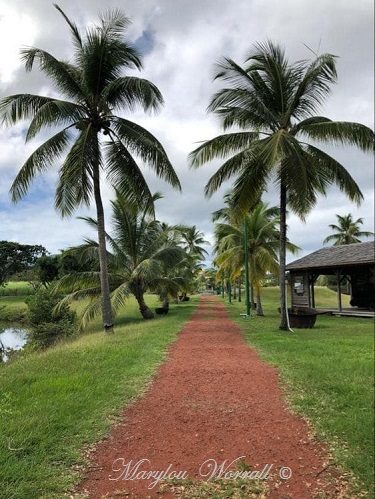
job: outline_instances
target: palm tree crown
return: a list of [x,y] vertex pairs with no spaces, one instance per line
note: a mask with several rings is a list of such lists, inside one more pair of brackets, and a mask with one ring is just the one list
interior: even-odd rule
[[22,120],[30,120],[26,141],[30,141],[43,130],[52,132],[50,137],[32,153],[20,170],[11,188],[12,200],[17,201],[26,194],[35,175],[61,162],[54,204],[63,216],[69,215],[82,204],[89,205],[94,197],[97,212],[99,244],[101,256],[101,275],[104,325],[111,331],[113,325],[109,301],[108,278],[106,268],[105,231],[100,177],[103,170],[112,185],[129,198],[151,198],[151,194],[140,168],[134,156],[151,167],[157,175],[179,189],[180,183],[163,147],[155,137],[143,128],[116,113],[123,111],[129,112],[139,106],[145,110],[157,110],[163,102],[162,96],[157,87],[148,81],[134,76],[122,75],[125,69],[141,69],[142,65],[139,53],[123,39],[130,20],[118,10],[109,11],[100,16],[98,25],[88,28],[84,35],[56,4],[55,6],[70,27],[74,51],[72,62],[61,61],[46,51],[38,48],[28,48],[21,51],[26,70],[30,72],[37,61],[40,69],[54,85],[59,97],[24,94],[12,95],[0,100],[0,114],[5,125],[12,125]]
[[339,245],[346,244],[359,243],[362,241],[358,238],[365,237],[370,237],[374,235],[374,233],[369,231],[361,231],[359,225],[363,223],[363,218],[359,218],[354,221],[352,215],[348,214],[349,215],[336,215],[338,220],[338,224],[330,224],[329,227],[337,233],[333,234],[326,237],[323,242],[325,244],[329,242],[333,241],[333,245]]
[[[215,233],[216,243],[215,248],[216,256],[214,262],[219,268],[219,275],[224,270],[230,270],[231,278],[234,279],[241,275],[244,266],[245,256],[245,243],[247,247],[249,258],[251,293],[251,302],[254,303],[253,292],[254,287],[257,294],[257,301],[258,313],[263,314],[261,307],[261,287],[265,279],[267,272],[277,273],[278,269],[279,229],[280,218],[278,208],[269,206],[261,200],[244,216],[243,223],[237,223],[231,215],[233,208],[230,193],[226,198],[227,207],[213,213],[214,220],[223,219],[224,222],[215,224]],[[287,249],[294,254],[300,249],[287,240]]]
[[[212,195],[225,181],[234,176],[234,204],[240,213],[246,211],[258,201],[269,180],[273,179],[280,193],[280,283],[285,282],[286,204],[302,218],[315,206],[318,194],[325,194],[330,184],[335,184],[352,200],[359,203],[363,196],[356,182],[341,164],[316,145],[320,143],[353,145],[364,151],[374,151],[374,132],[367,127],[357,123],[335,122],[317,113],[330,91],[330,85],[336,82],[336,57],[330,54],[319,55],[312,61],[301,61],[291,64],[280,46],[268,42],[263,44],[258,44],[250,51],[243,68],[228,57],[219,63],[215,78],[223,81],[226,86],[214,95],[208,109],[219,116],[224,130],[235,128],[232,133],[225,133],[203,143],[190,154],[191,166],[197,167],[216,158],[227,158],[208,182],[205,191],[208,196]],[[282,329],[286,329],[285,297],[284,284],[281,289]]]
[[[113,234],[106,234],[106,238],[111,251],[108,256],[109,277],[112,307],[115,313],[124,304],[130,294],[134,295],[139,305],[139,309],[145,320],[155,317],[145,301],[144,294],[148,291],[158,291],[162,290],[166,293],[176,293],[184,281],[177,276],[168,275],[171,269],[176,268],[186,257],[185,251],[174,241],[167,237],[163,224],[155,219],[153,203],[162,197],[157,193],[152,196],[151,203],[147,200],[136,203],[125,198],[118,192],[116,199],[111,201]],[[69,253],[77,257],[81,263],[91,263],[92,271],[70,273],[61,279],[57,287],[70,292],[62,303],[82,298],[92,297],[82,316],[82,322],[83,326],[98,313],[100,302],[98,264],[98,243],[88,238],[84,244],[70,249]],[[82,218],[92,227],[97,228],[97,220],[87,217]]]
[[204,234],[197,229],[196,226],[189,226],[185,227],[180,227],[181,241],[181,246],[187,251],[190,256],[199,260],[203,260],[208,253],[203,247],[202,245],[209,245],[210,243],[204,239]]

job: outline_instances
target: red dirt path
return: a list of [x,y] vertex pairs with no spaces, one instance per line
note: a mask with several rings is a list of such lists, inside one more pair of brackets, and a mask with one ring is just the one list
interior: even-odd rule
[[[92,465],[77,492],[86,492],[91,499],[98,499],[104,496],[141,498],[152,497],[175,497],[170,493],[157,493],[158,487],[147,488],[153,480],[140,479],[123,480],[130,475],[131,469],[141,471],[173,470],[179,472],[186,471],[190,478],[202,478],[199,473],[200,467],[208,460],[215,460],[219,467],[226,460],[225,466],[240,457],[254,470],[262,470],[265,465],[273,465],[267,480],[269,498],[309,499],[315,497],[317,489],[324,493],[324,497],[339,497],[340,493],[331,482],[328,486],[329,470],[324,463],[327,457],[323,447],[310,439],[307,423],[289,411],[284,401],[277,370],[261,361],[256,351],[246,345],[239,327],[230,321],[223,305],[214,296],[204,296],[190,321],[185,324],[177,340],[170,349],[168,359],[161,367],[146,395],[123,413],[123,422],[114,427],[108,438],[99,444],[91,456]],[[291,479],[280,479],[279,472],[281,467],[289,467],[292,471]],[[114,495],[115,490],[129,490],[129,495]],[[118,458],[116,470],[111,469],[113,462]],[[125,474],[125,467],[130,461],[129,474]],[[142,458],[150,461],[137,465]],[[207,465],[201,471],[209,472]]]

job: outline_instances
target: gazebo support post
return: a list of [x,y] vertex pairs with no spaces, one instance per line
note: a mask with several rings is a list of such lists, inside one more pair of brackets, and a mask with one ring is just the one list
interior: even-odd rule
[[315,276],[313,275],[311,275],[311,283],[310,300],[310,306],[311,308],[315,308],[315,295],[314,284],[316,280]]
[[341,288],[341,270],[338,270],[337,273],[337,281],[338,305],[338,309],[341,313],[342,309],[342,305]]

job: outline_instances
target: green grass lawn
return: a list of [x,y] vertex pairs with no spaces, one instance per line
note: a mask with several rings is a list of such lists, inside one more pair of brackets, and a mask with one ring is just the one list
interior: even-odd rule
[[30,283],[22,281],[23,282],[10,282],[5,285],[7,286],[0,286],[0,321],[24,322],[27,309],[26,301],[27,297],[34,293],[34,291]]
[[10,281],[12,282],[7,282],[5,286],[0,286],[0,296],[10,296],[8,295],[17,296],[26,296],[34,293],[34,290],[30,283],[26,281]]
[[[86,333],[72,341],[57,346],[42,353],[32,353],[0,368],[0,497],[10,499],[59,498],[78,480],[78,472],[71,469],[84,463],[82,449],[103,437],[111,424],[115,421],[123,407],[145,390],[157,367],[164,358],[167,348],[176,338],[179,331],[197,305],[197,298],[186,302],[171,306],[168,316],[157,316],[153,321],[145,321],[141,318],[135,302],[130,299],[124,312],[119,316],[115,334],[105,336],[98,322],[92,324]],[[149,296],[147,302],[153,307],[159,305],[156,296]]]
[[[124,313],[119,316],[115,336],[105,336],[98,322],[92,323],[84,335],[42,353],[32,354],[0,368],[0,497],[10,499],[58,499],[78,480],[79,473],[72,468],[84,464],[82,449],[103,437],[123,407],[145,390],[157,367],[164,358],[166,350],[196,306],[196,300],[171,306],[170,315],[158,317],[152,321],[142,321],[134,301],[130,301]],[[239,318],[245,309],[245,302],[228,305],[232,318],[242,325],[247,342],[257,348],[264,360],[278,366],[288,399],[293,407],[311,421],[318,437],[328,443],[337,464],[345,471],[351,472],[360,485],[353,489],[353,497],[360,497],[359,490],[366,491],[370,498],[373,476],[373,321],[369,319],[327,316],[318,316],[316,324],[312,330],[296,330],[292,333],[279,331],[278,292],[277,288],[266,288],[264,292],[265,317]],[[336,306],[336,293],[317,288],[317,302],[325,306]],[[0,298],[15,308],[24,302],[21,296]],[[157,306],[157,297],[149,296],[150,306]]]
[[[319,315],[315,326],[311,329],[295,329],[293,333],[278,330],[279,321],[278,306],[278,290],[274,288],[265,288],[263,292],[265,317],[240,318],[239,314],[245,311],[245,303],[234,302],[227,307],[233,319],[241,325],[248,343],[256,348],[264,360],[278,367],[285,389],[286,396],[294,409],[304,415],[312,423],[318,437],[328,443],[335,460],[343,470],[351,472],[361,485],[353,493],[358,495],[361,489],[371,494],[373,484],[374,446],[374,435],[373,431],[374,419],[373,405],[374,399],[373,385],[374,379],[374,323],[372,319]],[[318,303],[322,303],[326,306],[336,305],[336,294],[326,289],[322,289],[316,289]]]
[[26,296],[0,296],[0,322],[4,321],[5,322],[19,323],[24,322],[26,318],[27,306],[26,301],[25,303]]

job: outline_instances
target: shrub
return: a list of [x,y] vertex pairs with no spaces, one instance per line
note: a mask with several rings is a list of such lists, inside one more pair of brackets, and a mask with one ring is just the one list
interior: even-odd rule
[[53,295],[46,290],[42,289],[26,300],[28,307],[27,319],[31,326],[30,341],[40,347],[46,348],[54,343],[59,339],[73,335],[78,330],[77,316],[75,312],[71,311],[68,305],[63,305],[57,309],[55,308],[61,299],[61,296]]

